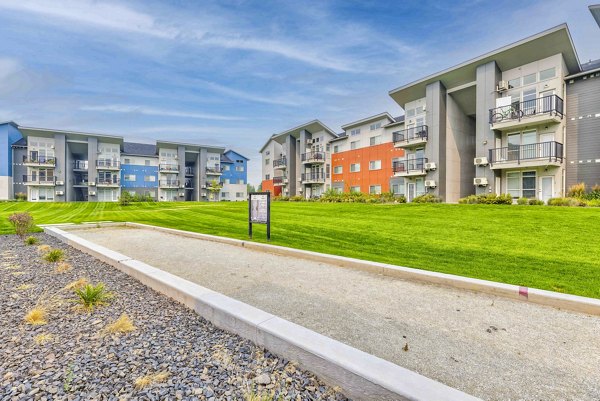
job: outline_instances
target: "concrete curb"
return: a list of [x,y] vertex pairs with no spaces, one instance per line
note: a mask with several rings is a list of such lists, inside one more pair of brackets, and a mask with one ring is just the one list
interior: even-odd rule
[[298,362],[302,367],[314,373],[332,386],[339,386],[345,395],[355,400],[384,401],[400,400],[473,401],[478,399],[421,375],[327,337],[244,303],[98,245],[55,227],[45,226],[45,232],[84,252],[92,255],[133,277],[149,287],[184,304],[218,327],[244,337],[286,359]]
[[280,255],[300,258],[383,275],[408,280],[418,281],[466,290],[475,291],[562,309],[593,315],[600,315],[600,299],[591,298],[490,281],[400,266],[302,250],[273,245],[240,240],[149,225],[138,223],[121,223],[130,227],[138,227],[156,230],[184,236],[244,247],[248,249]]

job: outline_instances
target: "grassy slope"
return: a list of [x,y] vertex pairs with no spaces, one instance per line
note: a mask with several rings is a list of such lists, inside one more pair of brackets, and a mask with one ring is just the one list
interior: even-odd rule
[[[272,243],[280,245],[461,275],[600,298],[600,238],[597,233],[600,221],[600,210],[589,208],[567,208],[472,205],[383,205],[294,203],[280,202],[272,205]],[[29,203],[0,203],[0,233],[12,232],[6,218],[11,212],[29,210],[38,223],[77,222],[102,220],[133,221],[243,239],[247,239],[247,203],[165,203],[141,204],[124,207],[111,203],[57,203],[53,204]],[[255,240],[265,242],[263,226],[255,226]]]

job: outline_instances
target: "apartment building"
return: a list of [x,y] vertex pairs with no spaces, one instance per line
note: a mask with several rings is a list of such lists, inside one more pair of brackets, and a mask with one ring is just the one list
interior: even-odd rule
[[[107,202],[116,201],[120,198],[122,191],[147,196],[159,201],[200,201],[219,200],[223,185],[221,179],[222,174],[220,161],[225,152],[223,147],[162,141],[158,141],[154,144],[147,144],[128,142],[121,136],[106,135],[19,126],[13,122],[0,124],[0,184],[0,199],[13,199],[16,193],[26,193],[28,201],[76,201]],[[246,159],[243,164],[244,168],[238,171],[237,184],[247,180]],[[243,192],[242,200],[246,198],[246,186],[236,188],[236,195]],[[217,182],[216,189],[211,185],[213,181]]]
[[[563,24],[390,91],[389,95],[405,112],[403,119],[384,113],[344,125],[342,134],[331,136],[323,146],[331,149],[331,187],[343,191],[357,191],[375,193],[390,191],[406,196],[409,201],[419,194],[431,193],[450,203],[472,194],[509,193],[516,199],[520,197],[535,198],[546,201],[550,198],[563,196],[570,185],[584,181],[589,187],[600,183],[600,60],[580,64],[567,24]],[[273,136],[261,151],[263,159],[263,188],[271,189],[272,167],[265,160],[269,145],[278,136]],[[589,8],[597,21],[600,14],[598,5]]]
[[221,177],[222,189],[220,193],[221,200],[226,201],[243,201],[247,200],[247,164],[249,159],[239,153],[232,150],[228,150],[221,155],[222,176]]

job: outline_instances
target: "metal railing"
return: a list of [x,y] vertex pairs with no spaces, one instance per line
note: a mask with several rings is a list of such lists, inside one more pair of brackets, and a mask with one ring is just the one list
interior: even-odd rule
[[179,188],[180,184],[180,180],[160,180],[159,183],[159,187],[168,188]]
[[159,164],[159,171],[168,172],[179,172],[179,165],[177,164]]
[[73,161],[73,169],[80,170],[87,170],[88,168],[88,161],[86,160],[75,160],[77,161]]
[[208,181],[210,182],[205,182],[202,186],[202,188],[207,189],[213,187],[218,187],[222,188],[224,184],[225,183],[218,181],[214,181],[216,182]]
[[556,95],[550,95],[534,99],[519,102],[515,102],[510,105],[494,108],[489,110],[489,120],[490,124],[512,121],[519,121],[524,118],[530,117],[543,114],[554,114],[563,117],[563,99]]
[[273,185],[281,185],[285,183],[285,180],[287,180],[287,176],[275,176],[277,177],[273,177]]
[[414,159],[409,159],[397,161],[393,162],[392,167],[393,173],[425,173],[425,164],[429,162],[427,158],[416,158]]
[[193,167],[187,167],[186,165],[185,170],[185,175],[194,175],[195,173],[195,168]]
[[308,173],[302,173],[301,176],[301,181],[320,182],[325,182],[326,177],[324,172],[312,172]]
[[23,182],[26,184],[48,185],[55,185],[56,180],[56,176],[51,176],[29,175],[24,175],[23,178]]
[[563,144],[555,141],[547,141],[549,142],[544,142],[522,145],[516,145],[499,148],[489,149],[489,158],[490,164],[503,163],[520,163],[521,161],[536,160],[547,160],[550,162],[562,162],[563,158]]
[[96,178],[95,182],[97,186],[120,186],[120,178],[114,177],[110,178]]
[[56,158],[54,157],[38,156],[31,155],[30,153],[29,158],[25,158],[24,163],[27,164],[32,164],[50,166],[54,166],[56,163]]
[[75,178],[72,180],[73,184],[73,185],[80,186],[86,186],[89,184],[89,180],[86,178]]
[[282,158],[274,160],[273,161],[273,166],[274,168],[281,167],[286,167],[287,165],[287,161],[286,157],[282,157]]
[[221,174],[222,170],[220,165],[217,165],[213,166],[207,166],[206,169],[206,173],[209,174]]
[[393,143],[405,143],[413,141],[426,141],[428,138],[428,125],[419,125],[421,126],[412,127],[404,130],[393,132]]
[[304,162],[315,162],[313,161],[320,162],[325,162],[326,158],[326,156],[325,152],[315,151],[311,152],[309,152],[301,154],[301,161]]
[[96,161],[96,167],[100,169],[104,168],[109,169],[120,169],[120,161],[112,159],[99,159],[97,160]]

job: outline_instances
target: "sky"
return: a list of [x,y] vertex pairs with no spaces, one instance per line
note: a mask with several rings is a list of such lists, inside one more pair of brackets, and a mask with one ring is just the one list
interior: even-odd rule
[[317,118],[338,133],[343,124],[386,111],[395,116],[404,112],[388,95],[389,90],[567,21],[581,62],[600,58],[600,32],[584,1],[547,0],[533,1],[446,1],[322,0],[308,1],[180,0],[174,1],[128,0],[0,0],[0,121],[11,120],[26,126],[120,135],[131,141],[149,142],[156,139],[226,146],[250,158],[249,182],[260,184],[261,167],[258,152],[269,136]]

